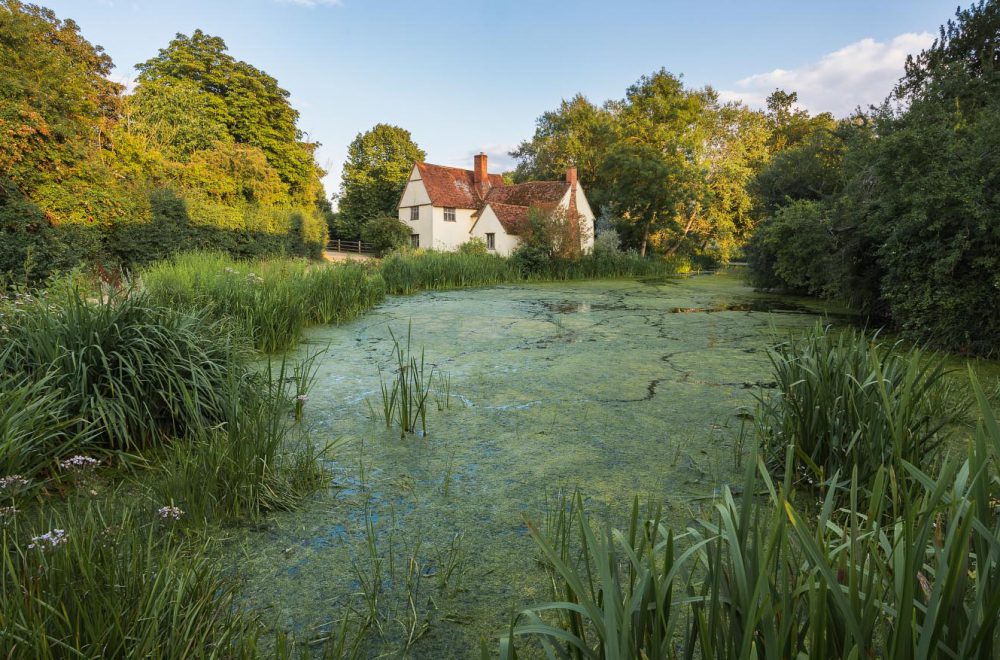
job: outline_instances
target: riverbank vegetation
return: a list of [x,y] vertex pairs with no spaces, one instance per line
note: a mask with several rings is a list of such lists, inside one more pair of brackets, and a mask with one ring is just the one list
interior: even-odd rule
[[[520,657],[525,645],[541,646],[549,657],[888,657],[993,657],[1000,646],[1000,520],[996,508],[1000,470],[1000,422],[976,378],[970,375],[977,413],[975,427],[964,429],[961,450],[942,459],[932,446],[942,438],[940,426],[927,427],[926,410],[938,410],[933,420],[947,419],[949,411],[934,408],[943,386],[933,365],[928,369],[909,356],[869,346],[869,338],[857,332],[833,341],[823,330],[781,347],[775,359],[778,391],[761,399],[755,415],[757,423],[743,479],[737,488],[724,487],[712,514],[692,520],[685,529],[669,529],[657,511],[632,503],[629,527],[619,530],[591,520],[579,494],[541,524],[528,526],[552,578],[551,600],[515,615],[500,648],[502,658]],[[809,367],[842,363],[845,357],[862,362],[865,381],[857,386],[869,391],[874,401],[855,410],[831,397],[829,382],[846,376]],[[807,427],[802,417],[819,413],[832,417]],[[798,370],[799,381],[781,380],[782,371]]]
[[316,144],[304,140],[296,125],[298,117],[285,92],[270,75],[227,54],[224,40],[200,32],[178,36],[139,67],[139,77],[132,93],[108,79],[113,63],[109,55],[83,38],[75,22],[58,18],[49,10],[14,0],[0,1],[0,40],[4,44],[0,70],[0,204],[0,277],[33,282],[80,264],[130,267],[157,261],[179,251],[210,247],[246,257],[282,253],[319,256],[326,239],[328,207],[313,154]]
[[996,54],[996,36],[1000,28],[1000,4],[982,1],[958,13],[928,50],[908,58],[906,73],[884,105],[839,121],[825,121],[806,130],[803,139],[767,164],[754,181],[764,217],[747,249],[755,286],[849,299],[859,308],[898,327],[909,338],[968,353],[994,355],[1000,345],[1000,287],[996,275],[1000,268],[1000,209],[996,192],[1000,174],[1000,104],[1000,74]]
[[[363,511],[369,554],[353,559],[364,612],[301,644],[241,598],[240,572],[225,539],[234,528],[258,526],[328,486],[333,449],[310,438],[307,410],[321,352],[291,355],[310,326],[356,320],[391,295],[503,284],[610,278],[664,278],[692,264],[725,263],[745,249],[757,287],[844,298],[923,343],[989,356],[1000,343],[998,223],[998,3],[984,1],[959,14],[933,47],[911,60],[889,104],[842,120],[795,110],[795,94],[774,92],[764,113],[721,101],[712,89],[691,90],[666,70],[642,77],[621,100],[598,107],[579,96],[541,117],[534,138],[519,145],[513,179],[550,178],[573,164],[602,213],[592,254],[562,249],[540,216],[513,257],[500,258],[476,243],[451,253],[396,248],[404,233],[385,222],[385,258],[367,263],[319,263],[328,226],[338,226],[319,182],[321,174],[286,93],[270,75],[228,55],[223,40],[204,34],[180,35],[143,65],[133,94],[108,81],[112,60],[50,11],[14,0],[0,0],[0,280],[0,543],[0,635],[9,656],[219,657],[357,655],[386,618],[384,581],[406,584],[408,602],[391,613],[409,650],[427,630],[417,617],[421,580],[435,575],[442,591],[462,558],[457,533],[435,573],[416,556],[397,564],[391,539],[386,567],[376,546],[375,511]],[[546,601],[524,604],[498,642],[501,656],[596,657],[994,657],[1000,648],[1000,424],[990,397],[970,373],[968,388],[955,386],[942,357],[864,332],[817,328],[768,346],[774,384],[747,383],[760,391],[734,452],[744,474],[735,486],[714,481],[711,506],[672,528],[658,506],[633,500],[620,530],[597,518],[583,492],[567,498],[527,529],[552,591]],[[344,231],[360,232],[393,201],[402,163],[422,154],[404,130],[382,125],[356,139],[352,159],[403,146],[376,181],[360,168],[345,169]],[[383,422],[405,434],[423,426],[437,366],[415,358],[420,337],[395,344],[396,373],[382,381]],[[679,340],[652,321],[638,341]],[[652,375],[644,398],[615,401],[653,406],[659,375]],[[650,359],[672,369],[673,352]],[[440,486],[448,497],[452,463]]]

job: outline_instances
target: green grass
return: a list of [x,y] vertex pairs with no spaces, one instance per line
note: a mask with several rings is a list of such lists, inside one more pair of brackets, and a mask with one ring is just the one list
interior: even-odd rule
[[380,275],[369,266],[353,263],[319,265],[296,259],[277,259],[258,261],[239,261],[220,253],[195,252],[183,254],[152,266],[140,273],[141,286],[155,303],[177,309],[203,309],[214,318],[229,320],[261,351],[274,352],[290,348],[298,343],[304,330],[311,325],[347,322],[364,313],[384,298],[385,288]]
[[[236,657],[249,654],[255,645],[258,627],[254,618],[236,607],[237,581],[214,559],[212,546],[184,539],[180,522],[162,518],[152,506],[136,507],[123,497],[106,503],[71,501],[20,514],[0,532],[5,549],[0,584],[0,618],[3,622],[3,647],[8,657]],[[46,533],[62,540],[54,543],[31,540]]]

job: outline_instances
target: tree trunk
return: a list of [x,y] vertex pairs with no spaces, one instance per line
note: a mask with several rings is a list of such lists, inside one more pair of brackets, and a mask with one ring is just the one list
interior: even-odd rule
[[640,248],[640,255],[642,258],[646,256],[647,247],[649,235],[649,229],[647,225],[643,232],[643,236]]

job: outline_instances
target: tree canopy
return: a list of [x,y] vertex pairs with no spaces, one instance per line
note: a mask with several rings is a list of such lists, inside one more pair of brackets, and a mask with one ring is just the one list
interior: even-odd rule
[[320,169],[312,157],[316,145],[303,140],[296,126],[298,115],[288,102],[288,95],[271,76],[228,55],[223,40],[197,31],[190,37],[180,35],[142,66],[135,93],[125,96],[122,86],[107,80],[114,64],[105,52],[82,37],[75,22],[58,18],[51,10],[13,0],[0,1],[0,276],[38,278],[86,259],[132,264],[165,256],[177,250],[205,246],[246,255],[276,251],[317,253],[326,238],[326,227]]
[[344,237],[354,238],[360,235],[362,228],[367,221],[382,216],[395,216],[398,202],[415,161],[422,161],[427,156],[412,139],[410,132],[397,126],[386,124],[378,124],[369,130],[358,134],[348,147],[348,156],[343,168],[339,201],[340,225]]

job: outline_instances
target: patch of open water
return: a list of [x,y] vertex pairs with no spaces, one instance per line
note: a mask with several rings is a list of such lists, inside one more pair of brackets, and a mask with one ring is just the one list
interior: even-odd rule
[[[550,598],[524,519],[539,519],[559,494],[581,489],[593,510],[624,515],[633,495],[664,506],[668,519],[681,526],[708,506],[721,485],[734,480],[733,447],[745,408],[753,405],[755,393],[771,385],[767,346],[777,338],[816,324],[818,307],[797,300],[757,295],[733,275],[702,275],[651,282],[621,281],[547,284],[427,293],[391,299],[361,319],[344,326],[313,329],[306,340],[313,346],[329,346],[307,405],[306,419],[317,442],[341,441],[330,460],[335,485],[299,510],[270,517],[267,528],[248,532],[233,548],[250,603],[277,624],[305,636],[318,635],[350,607],[363,611],[362,586],[376,563],[381,569],[383,627],[370,633],[370,653],[419,657],[465,657],[474,654],[482,637],[493,640],[504,631],[513,610]],[[378,368],[391,372],[390,330],[403,337],[412,324],[412,347],[450,381],[450,400],[438,391],[428,414],[428,435],[404,438],[370,419],[368,402],[380,409]],[[376,542],[374,556],[367,542],[369,529]]]

